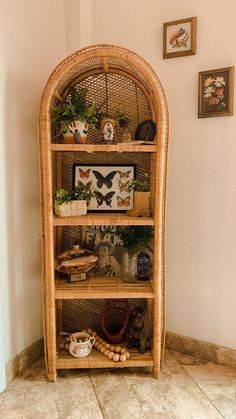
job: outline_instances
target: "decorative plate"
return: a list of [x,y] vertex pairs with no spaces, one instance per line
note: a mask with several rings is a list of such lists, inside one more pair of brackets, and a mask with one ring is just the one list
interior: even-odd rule
[[137,275],[139,280],[141,280],[146,281],[151,279],[151,276],[153,264],[153,254],[149,249],[145,248],[138,254],[137,269]]
[[138,141],[153,141],[155,137],[156,133],[156,124],[151,120],[146,120],[141,123],[138,126],[135,133],[135,140]]

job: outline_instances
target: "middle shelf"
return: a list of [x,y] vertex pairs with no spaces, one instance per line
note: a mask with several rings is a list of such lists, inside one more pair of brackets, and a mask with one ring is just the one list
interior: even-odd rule
[[74,226],[89,225],[87,226],[100,225],[147,225],[154,226],[154,219],[150,217],[137,217],[129,216],[125,213],[87,213],[86,215],[74,217],[60,217],[54,216],[53,223],[54,226]]
[[146,298],[150,299],[154,298],[154,291],[150,281],[139,281],[132,283],[125,283],[121,277],[89,277],[86,281],[73,283],[69,283],[64,279],[56,279],[55,284],[55,299],[90,299],[99,298],[103,299],[116,298]]

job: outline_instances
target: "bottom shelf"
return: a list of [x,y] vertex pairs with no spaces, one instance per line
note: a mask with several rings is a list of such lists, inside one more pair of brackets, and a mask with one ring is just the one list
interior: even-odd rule
[[72,356],[68,351],[64,350],[59,351],[58,356],[56,362],[56,369],[65,369],[88,368],[108,368],[141,367],[152,367],[154,364],[152,354],[149,350],[143,354],[139,354],[137,350],[133,349],[129,350],[130,354],[130,358],[124,362],[120,361],[116,362],[106,357],[100,352],[94,348],[90,355],[84,358],[80,358],[78,359]]

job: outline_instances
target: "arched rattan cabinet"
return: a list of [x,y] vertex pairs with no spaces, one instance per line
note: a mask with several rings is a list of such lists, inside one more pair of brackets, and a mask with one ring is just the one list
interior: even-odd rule
[[[60,63],[48,80],[42,98],[39,119],[39,139],[42,219],[43,299],[45,351],[46,366],[49,380],[56,381],[56,369],[73,368],[84,368],[148,366],[153,367],[154,376],[158,376],[163,356],[165,329],[165,218],[168,130],[168,112],[165,94],[158,78],[147,62],[133,52],[124,48],[111,45],[96,45],[80,50]],[[111,285],[101,280],[99,288],[88,281],[88,285],[65,284],[57,280],[54,268],[54,259],[60,250],[67,247],[79,233],[81,228],[87,225],[154,225],[154,243],[153,280],[140,286],[123,286],[121,279]],[[76,161],[90,163],[101,163],[108,162],[114,164],[135,161],[138,167],[137,175],[141,180],[144,172],[149,172],[152,197],[152,216],[148,218],[137,218],[122,214],[90,214],[80,217],[59,218],[53,215],[53,194],[58,187],[67,187],[71,182],[71,168]],[[92,327],[98,325],[105,298],[128,298],[131,304],[145,303],[150,316],[153,335],[152,351],[142,355],[134,354],[125,362],[115,362],[94,351],[88,358],[77,359],[58,349],[58,333],[65,328],[71,331],[86,325],[88,317]],[[100,103],[107,97],[106,105],[111,112],[118,108],[128,113],[132,120],[131,129],[133,133],[139,122],[151,118],[157,123],[157,136],[153,145],[137,145],[122,143],[111,145],[101,144],[99,130],[91,131],[88,144],[60,144],[54,140],[51,125],[51,105],[57,103],[59,98],[67,95],[69,88],[78,85],[87,87],[90,95]],[[72,321],[79,318],[81,324]]]

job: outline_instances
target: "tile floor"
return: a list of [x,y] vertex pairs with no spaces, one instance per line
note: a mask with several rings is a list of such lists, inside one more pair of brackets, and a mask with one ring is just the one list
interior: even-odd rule
[[107,419],[166,418],[175,418],[186,419],[190,418],[205,419],[225,418],[230,419],[236,418],[236,369],[203,362],[195,358],[174,352],[166,351],[165,359],[160,380],[153,379],[149,371],[144,369],[104,370],[86,370],[61,371],[56,383],[48,383],[42,358],[34,364],[30,370],[25,371],[24,375],[16,378],[0,396],[0,419],[43,418],[98,419],[103,418]]

